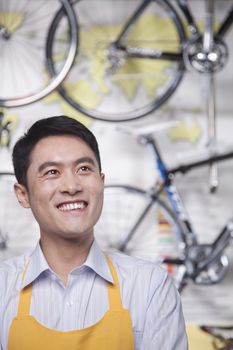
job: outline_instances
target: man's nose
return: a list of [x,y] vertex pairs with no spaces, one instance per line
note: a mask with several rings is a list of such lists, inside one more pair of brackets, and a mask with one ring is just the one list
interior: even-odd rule
[[82,191],[82,185],[80,180],[77,174],[74,174],[69,172],[69,173],[64,174],[62,178],[62,182],[60,187],[60,191],[64,193],[67,193],[71,195],[75,195],[78,192]]

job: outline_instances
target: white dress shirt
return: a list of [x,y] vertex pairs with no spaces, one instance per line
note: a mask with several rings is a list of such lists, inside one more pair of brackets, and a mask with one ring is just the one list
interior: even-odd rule
[[[108,298],[106,281],[114,283],[104,255],[94,240],[86,261],[83,265],[74,269],[69,273],[67,285],[65,285],[59,276],[50,269],[39,245],[39,243],[31,254],[10,259],[0,263],[0,350],[7,350],[8,334],[12,319],[16,317],[20,290],[24,287],[33,282],[33,289],[30,313],[42,324],[46,327],[62,331],[67,331],[85,328],[95,323],[102,318],[108,307]],[[110,257],[116,269],[118,275],[123,306],[129,310],[133,327],[135,350],[184,350],[188,349],[180,298],[178,293],[166,271],[155,264],[117,253],[110,253]],[[22,272],[28,263],[28,267],[24,280],[22,284]]]

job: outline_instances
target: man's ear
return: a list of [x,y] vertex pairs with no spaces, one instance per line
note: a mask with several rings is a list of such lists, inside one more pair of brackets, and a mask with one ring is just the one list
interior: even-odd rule
[[30,206],[28,192],[25,186],[22,185],[18,183],[15,183],[14,186],[14,191],[20,205],[25,208],[30,208]]
[[100,174],[102,182],[105,183],[105,174],[103,173],[101,173],[101,176]]

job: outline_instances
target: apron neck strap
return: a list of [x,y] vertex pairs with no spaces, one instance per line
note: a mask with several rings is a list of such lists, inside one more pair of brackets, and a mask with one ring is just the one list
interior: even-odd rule
[[[32,283],[22,289],[20,294],[19,296],[18,313],[18,317],[29,315],[30,311],[30,307],[32,291]],[[25,277],[28,266],[28,263],[27,266],[26,266],[22,276],[22,282],[23,282]]]
[[[115,284],[109,283],[108,284],[109,309],[113,310],[117,310],[122,309],[122,306],[120,292],[119,282],[117,274],[115,268],[112,263],[109,257],[107,256],[106,255],[106,259]],[[30,314],[30,307],[32,292],[32,283],[22,289],[19,297],[18,312],[18,317],[27,316]],[[26,267],[23,274],[22,281],[23,281],[26,273],[27,267]]]
[[108,289],[109,305],[109,309],[114,310],[112,309],[117,310],[122,309],[122,306],[120,292],[119,282],[116,270],[108,256],[106,256],[106,259],[111,273],[114,281],[114,284],[110,283],[108,283]]
[[24,290],[21,290],[18,307],[18,317],[27,316],[30,314],[30,307],[32,291],[32,283],[27,286],[22,289]]

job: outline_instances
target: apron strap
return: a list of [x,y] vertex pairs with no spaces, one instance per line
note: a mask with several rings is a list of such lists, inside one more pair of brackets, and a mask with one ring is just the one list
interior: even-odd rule
[[122,309],[121,297],[120,293],[120,289],[119,282],[116,270],[113,264],[108,256],[106,256],[106,259],[112,275],[114,282],[114,284],[113,284],[109,282],[108,285],[108,289],[109,305],[109,309],[113,310],[117,310]]
[[18,317],[27,316],[30,314],[30,307],[32,291],[32,283],[30,284],[21,290],[18,307]]
[[[32,291],[32,283],[22,289],[19,296],[18,310],[17,317],[20,317],[25,316],[30,314],[30,307]],[[28,262],[23,272],[22,279],[22,281],[23,283],[26,273],[29,263]]]
[[[106,259],[115,284],[109,283],[108,284],[109,309],[113,310],[117,310],[122,309],[122,306],[120,292],[119,282],[115,267],[113,265],[109,257],[107,256],[106,255]],[[24,316],[28,316],[30,313],[30,307],[32,292],[32,283],[22,289],[19,297],[18,312],[17,316],[20,317]],[[24,279],[26,272],[26,268],[23,274],[22,280]]]

